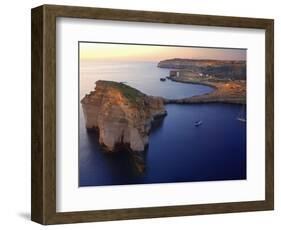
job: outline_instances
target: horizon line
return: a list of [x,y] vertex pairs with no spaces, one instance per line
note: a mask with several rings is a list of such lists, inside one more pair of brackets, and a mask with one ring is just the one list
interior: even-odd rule
[[219,59],[205,58],[207,59],[201,58],[171,58],[165,59],[158,61],[160,60],[131,60],[123,59],[119,60],[113,59],[107,59],[101,60],[103,59],[89,58],[85,58],[79,57],[80,60],[84,60],[99,61],[115,61],[119,62],[123,61],[132,62],[138,61],[149,62],[159,62],[164,61],[177,59],[182,60],[188,60],[205,61],[220,61],[237,62],[247,62],[247,60],[239,59]]
[[168,44],[162,44],[144,43],[131,43],[113,42],[109,42],[91,41],[83,41],[85,40],[80,41],[79,39],[78,44],[79,46],[80,44],[81,43],[89,43],[106,44],[110,44],[127,45],[138,45],[143,46],[141,45],[148,46],[158,46],[173,47],[177,47],[196,48],[200,48],[205,49],[203,48],[210,49],[224,49],[241,50],[248,50],[248,48],[243,48],[227,47],[223,47],[199,46],[184,45]]

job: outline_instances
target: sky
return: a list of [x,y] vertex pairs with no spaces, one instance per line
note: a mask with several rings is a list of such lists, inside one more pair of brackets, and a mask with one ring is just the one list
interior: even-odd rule
[[90,60],[113,61],[159,61],[167,59],[176,58],[204,59],[231,60],[246,60],[246,49],[230,49],[214,48],[192,47],[159,46],[155,45],[139,45],[104,43],[80,43],[80,58],[83,60]]

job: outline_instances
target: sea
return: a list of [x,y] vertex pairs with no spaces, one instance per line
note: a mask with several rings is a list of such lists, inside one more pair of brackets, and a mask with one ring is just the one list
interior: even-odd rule
[[[97,132],[86,129],[81,105],[78,101],[79,105],[79,187],[88,186],[128,185],[135,184],[168,183],[210,181],[231,180],[243,180],[247,179],[246,172],[246,123],[236,120],[243,107],[239,105],[217,103],[205,104],[191,104],[187,105],[171,104],[165,106],[168,114],[164,119],[157,120],[153,125],[149,138],[149,145],[144,155],[145,170],[141,173],[137,170],[131,153],[125,151],[114,154],[110,154],[104,151],[99,144]],[[79,76],[80,80],[80,101],[88,93],[94,90],[96,80],[107,80],[121,82],[133,87],[148,95],[165,97],[171,99],[178,99],[212,92],[214,89],[208,86],[175,82],[170,80],[160,81],[160,79],[169,76],[170,69],[158,68],[156,62],[119,62],[82,60],[79,65],[80,71]],[[203,123],[199,126],[195,126],[194,122],[199,120]]]

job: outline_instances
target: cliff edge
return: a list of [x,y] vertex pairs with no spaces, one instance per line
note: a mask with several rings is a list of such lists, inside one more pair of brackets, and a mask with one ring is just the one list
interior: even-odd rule
[[120,147],[125,147],[134,152],[143,152],[149,141],[149,134],[153,120],[159,117],[164,117],[167,113],[165,109],[163,99],[159,97],[148,96],[133,88],[124,84],[110,81],[97,81],[95,90],[86,95],[81,101],[84,115],[86,128],[90,129],[94,128],[99,131],[99,143],[105,147],[109,151],[114,151]]

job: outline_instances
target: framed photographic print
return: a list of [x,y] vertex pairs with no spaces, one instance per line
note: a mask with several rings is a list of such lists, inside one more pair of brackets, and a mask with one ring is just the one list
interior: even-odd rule
[[32,10],[32,220],[42,224],[52,224],[175,216],[268,210],[274,210],[274,87],[273,66],[274,62],[273,19],[263,19],[183,14],[50,5],[43,5]]

